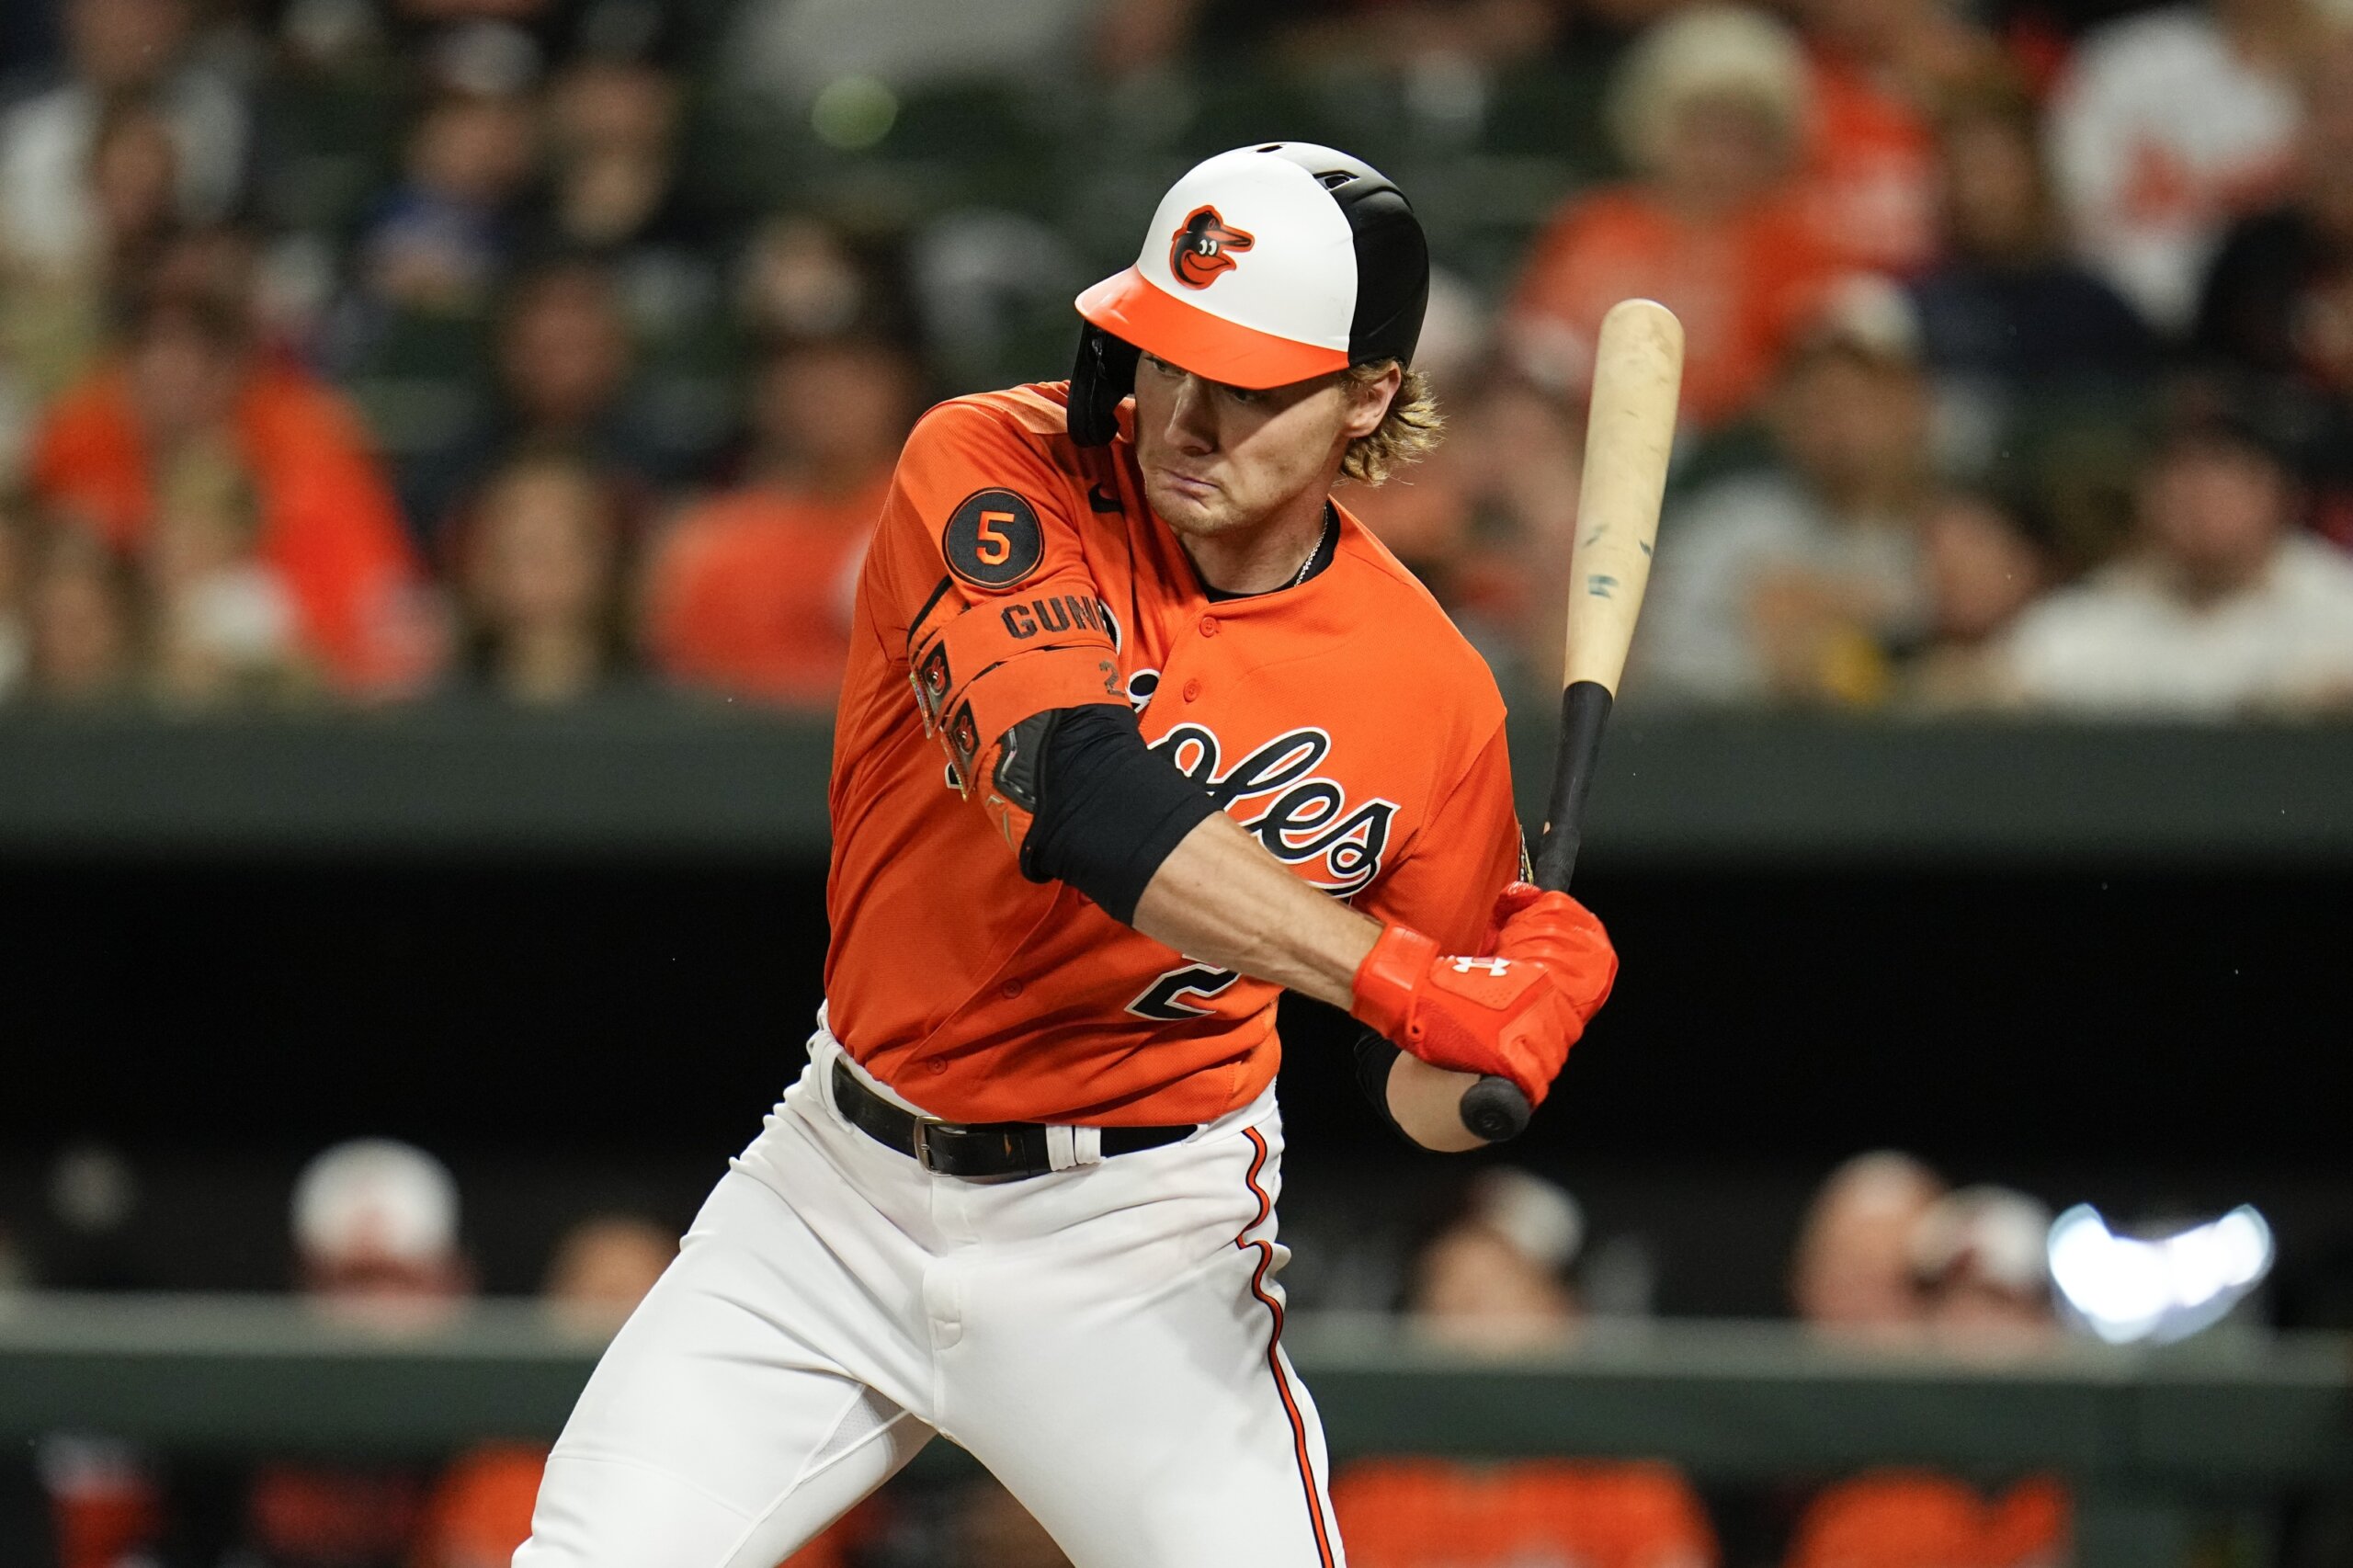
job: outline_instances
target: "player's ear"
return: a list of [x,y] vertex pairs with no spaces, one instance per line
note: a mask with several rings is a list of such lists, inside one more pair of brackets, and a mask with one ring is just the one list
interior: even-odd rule
[[1392,358],[1375,367],[1356,368],[1343,373],[1342,386],[1347,403],[1343,427],[1347,438],[1355,439],[1372,434],[1381,426],[1403,383],[1403,366]]

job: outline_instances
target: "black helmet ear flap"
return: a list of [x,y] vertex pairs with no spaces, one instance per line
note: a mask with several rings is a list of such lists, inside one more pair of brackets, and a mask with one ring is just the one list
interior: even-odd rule
[[1117,433],[1116,414],[1119,404],[1132,392],[1139,357],[1138,348],[1089,322],[1083,328],[1073,372],[1065,423],[1071,437],[1081,446],[1097,447],[1109,444]]

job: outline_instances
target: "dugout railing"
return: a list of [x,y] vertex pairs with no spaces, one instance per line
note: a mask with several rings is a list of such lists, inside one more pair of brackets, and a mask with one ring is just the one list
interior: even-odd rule
[[[1490,1458],[1559,1454],[1669,1458],[1705,1483],[1803,1482],[1896,1461],[1994,1479],[2036,1470],[2060,1473],[2075,1490],[2079,1568],[2162,1568],[2185,1561],[2200,1519],[2259,1513],[2279,1502],[2353,1484],[2353,1338],[2315,1335],[2222,1336],[2156,1351],[2079,1345],[2003,1361],[1828,1345],[1784,1324],[1716,1323],[1599,1324],[1553,1351],[1492,1358],[1438,1347],[1386,1320],[1295,1317],[1285,1339],[1318,1398],[1336,1456],[1423,1453]],[[26,1295],[0,1298],[0,1438],[17,1443],[55,1433],[102,1434],[170,1451],[425,1455],[494,1437],[544,1438],[561,1426],[601,1342],[529,1302],[484,1302],[442,1319],[391,1324],[341,1321],[282,1298]],[[942,1444],[931,1463],[956,1462]]]
[[[698,855],[813,859],[824,854],[831,727],[822,721],[746,712],[710,701],[643,698],[536,715],[455,703],[386,712],[249,715],[187,724],[140,715],[20,715],[0,723],[0,857],[328,855],[343,859],[497,851],[606,861]],[[1596,779],[1587,833],[1594,863],[1616,868],[1738,863],[1809,866],[2141,864],[2319,870],[2353,867],[2353,725],[2082,724],[1975,719],[1927,722],[1805,715],[1654,716],[1631,708],[1614,726]],[[1514,702],[1511,741],[1521,801],[1536,808],[1552,759],[1555,699],[1522,691]]]

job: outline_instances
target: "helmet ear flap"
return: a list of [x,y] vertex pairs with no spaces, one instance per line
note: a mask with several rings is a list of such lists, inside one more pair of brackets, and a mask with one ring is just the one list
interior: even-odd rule
[[1090,323],[1083,327],[1073,373],[1066,416],[1068,432],[1078,445],[1093,447],[1108,445],[1117,434],[1116,413],[1120,403],[1131,393],[1140,354],[1137,347]]

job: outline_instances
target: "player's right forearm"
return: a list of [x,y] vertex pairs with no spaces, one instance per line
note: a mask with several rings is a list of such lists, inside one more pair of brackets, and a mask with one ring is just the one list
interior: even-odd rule
[[1202,819],[1164,860],[1137,903],[1132,926],[1192,959],[1286,987],[1345,1009],[1351,1007],[1356,972],[1380,935],[1380,924],[1300,880],[1222,812]]
[[[1353,978],[1381,932],[1379,924],[1299,880],[1222,812],[1204,818],[1165,860],[1136,905],[1134,927],[1192,958],[1285,986],[1348,1010],[1353,1006]],[[1482,1145],[1464,1126],[1459,1108],[1464,1092],[1477,1079],[1400,1055],[1391,1073],[1387,1095],[1391,1115],[1406,1136],[1425,1147],[1448,1153]]]

